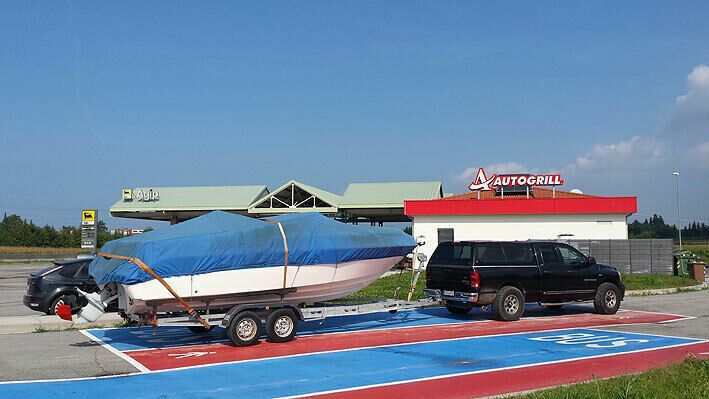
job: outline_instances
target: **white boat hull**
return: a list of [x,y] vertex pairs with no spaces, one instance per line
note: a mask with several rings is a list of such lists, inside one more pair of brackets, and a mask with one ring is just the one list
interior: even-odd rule
[[[175,292],[197,310],[205,310],[208,302],[211,309],[231,307],[243,303],[280,301],[280,296],[266,291],[283,289],[284,266],[276,267],[231,270],[187,276],[172,277],[164,279]],[[292,304],[330,300],[344,297],[369,285],[401,260],[401,256],[357,261],[338,264],[287,266],[286,287],[293,289],[283,297],[284,302]],[[155,305],[158,312],[175,312],[185,310],[156,279],[136,284],[119,286],[119,308],[129,314],[150,313]]]

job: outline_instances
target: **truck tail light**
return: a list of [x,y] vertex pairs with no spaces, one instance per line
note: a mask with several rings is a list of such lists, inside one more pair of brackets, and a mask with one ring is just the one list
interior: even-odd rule
[[469,275],[469,279],[470,287],[473,288],[480,288],[480,275],[477,271],[471,270]]

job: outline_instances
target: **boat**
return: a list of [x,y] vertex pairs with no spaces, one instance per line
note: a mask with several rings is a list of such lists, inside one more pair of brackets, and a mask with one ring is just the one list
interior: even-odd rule
[[100,296],[103,304],[116,300],[119,309],[129,315],[147,315],[159,312],[184,312],[185,303],[196,311],[211,309],[224,309],[247,303],[277,302],[283,304],[303,304],[338,299],[362,289],[383,275],[414,249],[417,244],[411,236],[396,228],[353,225],[337,221],[314,212],[277,216],[266,220],[256,219],[221,211],[215,211],[178,224],[106,243],[89,267],[89,272],[102,289]]

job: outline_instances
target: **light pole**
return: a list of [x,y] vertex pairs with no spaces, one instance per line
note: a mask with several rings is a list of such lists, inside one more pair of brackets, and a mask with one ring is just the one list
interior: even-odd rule
[[677,202],[678,218],[678,222],[679,244],[679,248],[681,251],[682,247],[682,243],[681,224],[681,211],[680,200],[679,179],[679,172],[675,172],[671,173],[676,177],[676,188]]

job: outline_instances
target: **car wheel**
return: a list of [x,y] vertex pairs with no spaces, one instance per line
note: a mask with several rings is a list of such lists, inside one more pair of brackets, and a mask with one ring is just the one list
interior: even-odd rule
[[446,304],[446,308],[451,314],[458,315],[466,315],[470,313],[472,309],[472,307],[464,307]]
[[262,333],[262,327],[261,318],[256,313],[249,311],[244,311],[240,313],[232,320],[227,329],[227,336],[234,345],[239,346],[248,346],[255,345],[259,340]]
[[620,306],[620,291],[616,285],[607,282],[600,285],[596,293],[594,301],[594,307],[597,313],[602,314],[615,314],[618,310]]
[[290,309],[279,309],[269,314],[266,320],[266,332],[270,342],[277,343],[291,341],[294,337],[297,331],[297,318],[294,312]]
[[524,297],[520,290],[515,287],[509,286],[501,288],[497,293],[493,302],[493,312],[497,319],[504,321],[514,321],[519,319],[524,311]]
[[[57,310],[59,305],[68,305],[74,307],[76,303],[77,299],[75,295],[61,295],[54,299],[54,300],[51,304],[48,310],[47,314],[52,315],[57,315]],[[72,309],[72,314],[75,314],[78,310]]]

